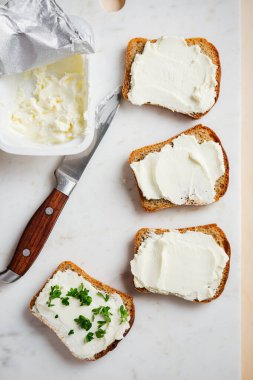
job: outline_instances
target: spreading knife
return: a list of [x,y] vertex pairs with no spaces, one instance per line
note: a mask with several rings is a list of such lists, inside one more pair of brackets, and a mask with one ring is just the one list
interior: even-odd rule
[[95,111],[95,125],[94,136],[91,145],[84,152],[75,155],[65,156],[59,166],[55,171],[56,182],[56,186],[51,193],[36,211],[28,223],[20,239],[14,254],[6,270],[0,273],[0,281],[6,283],[14,282],[23,276],[35,261],[41,251],[51,232],[63,208],[89,162],[106,132],[119,107],[121,95],[121,87],[119,87],[105,98],[97,107]]

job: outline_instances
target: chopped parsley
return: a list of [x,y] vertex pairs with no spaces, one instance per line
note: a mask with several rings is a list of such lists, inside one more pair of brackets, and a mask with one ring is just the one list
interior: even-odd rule
[[89,332],[84,339],[85,342],[89,342],[94,339],[94,333],[93,332]]
[[100,307],[92,309],[93,314],[92,319],[93,322],[94,320],[96,315],[99,315],[102,308],[102,306],[100,306]]
[[51,286],[51,289],[49,295],[49,300],[47,302],[48,307],[51,307],[56,305],[52,304],[52,300],[58,298],[60,298],[61,294],[61,291],[59,285],[54,285],[56,286]]
[[68,333],[68,335],[73,335],[74,334],[74,330],[72,328]]
[[91,328],[92,324],[90,320],[84,316],[83,315],[79,315],[79,317],[73,320],[81,327],[81,328],[86,330],[87,331]]
[[97,324],[98,324],[98,328],[101,328],[105,323],[106,325],[106,321],[98,321]]
[[120,315],[120,324],[125,323],[123,322],[127,322],[128,316],[128,312],[126,308],[122,305],[121,305],[119,309]]
[[101,329],[98,329],[95,333],[97,338],[103,338],[106,333],[106,331]]
[[107,307],[102,307],[100,314],[101,314],[107,323],[111,322],[111,318],[109,317],[113,314],[109,312],[110,308],[109,306],[105,306]]
[[108,294],[104,295],[102,292],[98,292],[97,294],[100,298],[101,296],[105,301],[106,303],[108,301],[110,297],[109,296]]
[[56,320],[58,318],[58,314],[56,314],[55,316]]
[[92,309],[93,314],[95,315],[99,315],[102,308],[102,306],[100,306],[97,308]]
[[[93,309],[92,308],[93,316],[97,315],[101,315],[104,319],[106,322],[107,323],[111,322],[111,317],[109,317],[113,314],[109,312],[110,308],[109,306],[104,307],[106,306],[100,306],[100,307]],[[94,321],[94,318],[93,319]]]
[[71,296],[72,297],[77,298],[78,293],[78,289],[76,288],[72,288],[68,291],[67,296]]
[[70,305],[69,304],[69,297],[65,296],[67,297],[62,297],[61,300],[62,304],[66,306]]
[[69,296],[79,299],[81,306],[85,305],[89,306],[91,304],[92,300],[92,298],[88,295],[89,291],[88,289],[84,288],[84,284],[82,282],[78,288],[72,288],[68,291],[67,296]]

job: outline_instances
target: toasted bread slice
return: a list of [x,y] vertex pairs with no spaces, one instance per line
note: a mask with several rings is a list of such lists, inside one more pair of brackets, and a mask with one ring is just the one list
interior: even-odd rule
[[[215,239],[219,246],[223,248],[229,258],[223,271],[222,279],[218,288],[215,294],[212,298],[200,301],[196,299],[194,302],[201,303],[207,303],[219,297],[223,291],[228,278],[230,266],[230,261],[231,251],[229,242],[225,234],[222,229],[215,224],[211,224],[205,225],[200,226],[177,229],[182,234],[189,231],[201,232],[210,235]],[[139,248],[143,241],[150,236],[151,233],[160,234],[172,231],[169,229],[163,229],[141,228],[136,234],[134,244],[134,254],[137,254]],[[144,288],[139,288],[135,287],[139,292],[150,293],[150,291]]]
[[[130,317],[129,324],[130,325],[129,329],[125,331],[124,336],[129,332],[133,324],[135,316],[135,309],[132,297],[109,286],[104,284],[88,275],[84,270],[73,263],[69,261],[66,261],[61,263],[42,287],[35,295],[30,302],[30,310],[33,315],[55,332],[65,345],[63,340],[63,336],[57,333],[47,320],[40,315],[34,308],[36,300],[40,293],[43,289],[47,283],[59,271],[63,272],[67,270],[71,270],[82,277],[87,281],[94,287],[99,291],[103,291],[107,294],[117,293],[121,298],[125,307],[127,310]],[[96,360],[102,357],[112,350],[116,348],[120,340],[116,340],[111,344],[104,350],[96,354],[91,358],[85,360]],[[70,352],[79,359],[83,359],[72,351]]]
[[[131,67],[134,60],[136,54],[142,54],[147,40],[154,44],[158,39],[149,40],[145,38],[134,38],[129,41],[126,51],[126,58],[125,75],[123,85],[122,94],[125,99],[128,99],[128,94],[130,90],[131,86]],[[221,72],[221,66],[218,52],[215,46],[204,38],[189,38],[184,40],[189,46],[194,45],[198,45],[201,49],[202,53],[206,54],[212,61],[217,67],[216,74],[216,80],[217,82],[215,90],[216,94],[215,101],[213,105],[217,102],[219,95],[220,90]],[[204,113],[195,113],[189,114],[187,115],[195,119],[199,119],[210,111],[212,107]]]
[[[225,151],[222,145],[220,140],[213,130],[203,125],[199,124],[163,142],[148,146],[135,150],[130,154],[129,159],[129,164],[144,159],[146,155],[152,152],[158,152],[167,144],[172,144],[174,139],[183,134],[188,135],[194,135],[198,142],[209,141],[213,141],[219,143],[222,149],[224,161],[225,169],[225,173],[216,181],[215,190],[216,194],[215,198],[215,202],[219,200],[225,193],[227,189],[229,181],[229,164],[227,156]],[[157,199],[149,200],[144,197],[141,190],[138,186],[137,179],[136,181],[139,192],[141,200],[142,207],[147,211],[155,211],[160,210],[166,208],[176,207],[178,206],[165,199]],[[185,205],[199,205],[192,201],[188,201]]]

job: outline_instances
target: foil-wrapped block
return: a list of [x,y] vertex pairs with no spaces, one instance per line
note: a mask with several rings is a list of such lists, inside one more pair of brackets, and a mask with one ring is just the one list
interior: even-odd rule
[[88,54],[94,52],[94,37],[92,28],[86,21],[80,18],[67,16],[54,0],[9,0],[5,6],[0,6],[0,75],[17,73],[59,60],[74,54]]

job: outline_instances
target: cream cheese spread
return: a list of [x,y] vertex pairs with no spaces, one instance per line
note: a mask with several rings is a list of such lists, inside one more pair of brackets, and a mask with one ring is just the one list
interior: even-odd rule
[[[91,359],[98,353],[106,349],[112,343],[116,340],[121,340],[124,334],[130,327],[129,323],[130,317],[128,316],[122,323],[120,312],[120,307],[124,307],[122,299],[117,293],[110,294],[107,301],[97,293],[99,292],[106,296],[104,292],[99,291],[89,282],[72,270],[67,270],[63,272],[59,270],[45,286],[37,298],[32,311],[40,316],[44,323],[51,327],[63,341],[72,353],[82,359]],[[61,296],[65,297],[68,292],[71,288],[78,288],[82,283],[84,288],[88,290],[88,294],[92,299],[91,304],[81,306],[79,299],[71,297],[68,298],[69,305],[63,305],[61,298],[54,298],[51,302],[53,306],[48,307],[49,295],[53,286],[58,285],[61,292]],[[103,325],[101,328],[105,333],[103,337],[97,338],[96,333],[98,329],[98,321],[104,321],[103,317],[100,313],[94,314],[93,310],[101,307],[109,307],[110,322]],[[75,321],[81,314],[93,324],[88,330],[80,327]],[[85,338],[88,333],[93,334],[93,339],[87,342]]]
[[174,204],[181,205],[188,203],[201,204],[208,204],[214,202],[216,181],[225,173],[225,169],[223,153],[220,144],[213,141],[205,141],[199,144],[194,135],[182,135],[173,140],[173,144],[167,144],[158,152],[148,153],[143,160],[132,162],[130,165],[134,172],[140,189],[146,199],[164,199],[168,200]]
[[85,115],[87,107],[87,93],[85,73],[85,63],[84,58],[80,55],[76,55],[55,63],[25,72],[19,85],[15,102],[17,105],[11,114],[10,127],[26,137],[39,143],[48,144],[59,144],[68,142],[84,134],[86,123]]
[[187,114],[198,113],[203,113],[207,111],[214,105],[216,96],[216,73],[217,67],[207,55],[202,53],[200,47],[197,45],[188,46],[186,42],[183,38],[173,37],[162,37],[154,43],[147,41],[142,54],[136,54],[135,58],[131,67],[131,87],[128,93],[128,98],[133,104],[140,105],[148,103],[162,106],[178,112]]
[[173,294],[188,300],[197,300],[202,301],[213,297],[220,285],[226,263],[229,259],[223,248],[220,247],[212,236],[201,232],[196,232],[190,231],[183,233],[176,231],[172,231],[161,234],[157,234],[153,233],[143,241],[139,248],[137,253],[131,263],[131,270],[134,277],[134,283],[137,288],[145,288],[151,292],[165,294]]

